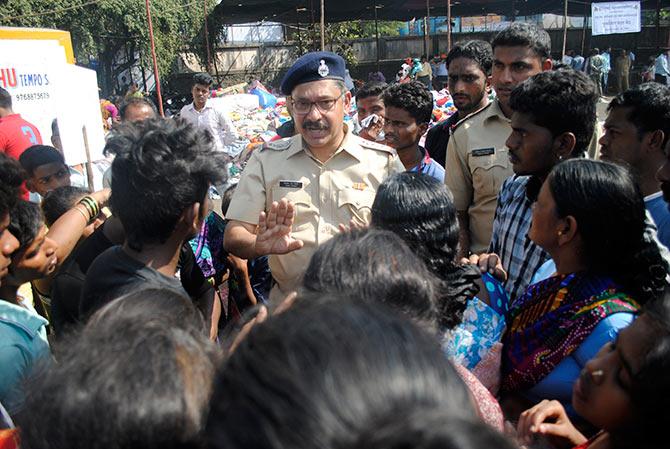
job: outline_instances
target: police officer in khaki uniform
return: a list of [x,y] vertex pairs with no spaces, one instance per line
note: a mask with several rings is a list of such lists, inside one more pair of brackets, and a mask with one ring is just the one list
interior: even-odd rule
[[454,130],[447,147],[446,173],[445,182],[453,193],[460,226],[460,256],[487,251],[491,239],[498,194],[504,180],[513,174],[505,142],[511,133],[509,99],[512,90],[523,81],[544,70],[551,70],[550,39],[547,33],[533,25],[524,23],[516,23],[498,33],[492,42],[493,52],[493,64],[491,83],[498,97],[485,108],[461,121]]
[[275,300],[297,289],[301,277],[316,247],[339,232],[339,225],[348,223],[367,224],[370,219],[370,210],[377,188],[388,175],[405,170],[393,149],[355,136],[342,120],[350,107],[351,95],[344,86],[345,62],[340,56],[329,52],[313,52],[300,57],[283,78],[281,88],[291,104],[297,135],[268,144],[253,153],[243,173],[228,210],[227,217],[230,221],[226,228],[224,245],[229,252],[246,259],[268,255],[272,274],[277,284],[270,295]]

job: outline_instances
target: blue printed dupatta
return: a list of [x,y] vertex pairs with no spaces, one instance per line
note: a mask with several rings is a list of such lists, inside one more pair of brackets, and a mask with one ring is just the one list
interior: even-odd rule
[[581,272],[567,275],[558,275],[529,286],[525,293],[512,307],[507,318],[508,327],[503,339],[502,382],[502,391],[518,391],[531,388],[550,373],[563,359],[571,354],[586,339],[601,320],[614,313],[623,312],[637,313],[641,306],[632,298],[620,290],[620,286],[608,277]]

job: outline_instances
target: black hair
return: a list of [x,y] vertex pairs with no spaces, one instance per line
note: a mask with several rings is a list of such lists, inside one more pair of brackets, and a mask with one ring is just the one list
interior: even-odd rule
[[135,316],[86,326],[81,332],[68,336],[61,346],[57,363],[52,364],[35,378],[29,390],[24,411],[16,420],[21,429],[21,446],[25,449],[56,449],[60,448],[81,449],[195,449],[204,447],[201,431],[204,423],[207,403],[216,366],[217,351],[204,335],[199,335],[177,326],[144,319],[149,316]]
[[433,99],[432,95],[425,85],[417,81],[411,81],[407,83],[399,83],[393,84],[387,87],[382,94],[382,99],[386,107],[395,107],[407,111],[415,120],[417,124],[427,124],[430,122],[433,110]]
[[591,272],[610,276],[639,303],[643,304],[663,291],[668,266],[659,251],[657,244],[645,238],[645,204],[640,190],[631,173],[625,168],[612,163],[582,159],[573,159],[560,163],[553,168],[547,180],[549,188],[556,204],[556,212],[561,217],[574,216],[582,242],[581,255],[583,262]]
[[371,427],[376,419],[395,411],[400,414],[415,408],[439,408],[448,416],[475,419],[475,413],[466,388],[451,364],[445,357],[436,338],[380,304],[367,303],[353,294],[346,297],[326,298],[314,296],[298,298],[291,309],[256,326],[231,356],[217,375],[206,428],[207,438],[211,449],[278,449],[349,448],[354,445],[360,432]]
[[225,218],[228,209],[233,197],[235,191],[237,187],[237,184],[233,184],[226,188],[225,192],[221,196],[221,212]]
[[47,145],[33,145],[22,152],[19,158],[20,164],[29,176],[33,176],[35,169],[43,165],[54,163],[59,163],[65,165],[63,154],[54,147]]
[[119,113],[121,120],[126,120],[125,116],[126,112],[129,107],[134,108],[145,106],[150,108],[153,112],[154,117],[158,117],[158,112],[156,107],[154,103],[150,99],[143,97],[131,97],[124,100],[119,109]]
[[310,261],[303,278],[303,287],[306,292],[323,294],[334,293],[344,296],[354,294],[362,300],[374,303],[380,302],[402,313],[429,330],[437,332],[437,306],[438,286],[434,277],[426,268],[424,264],[409,248],[400,237],[389,231],[367,229],[341,233],[319,246]]
[[4,153],[0,152],[0,219],[12,209],[18,200],[20,192],[20,188],[24,180],[24,173],[21,167],[17,161],[11,158]]
[[385,180],[379,187],[372,208],[371,226],[392,231],[401,237],[425,263],[428,269],[445,283],[441,286],[442,298],[438,301],[439,319],[442,328],[451,329],[460,323],[468,300],[479,291],[476,281],[480,278],[480,272],[470,265],[462,266],[456,263],[459,234],[459,228],[452,194],[446,186],[432,177],[416,173],[405,172],[393,175]]
[[571,156],[576,157],[582,157],[586,151],[592,138],[596,119],[596,105],[598,98],[593,82],[584,73],[571,70],[553,70],[542,72],[531,77],[516,87],[511,93],[509,106],[513,111],[529,115],[535,124],[549,130],[554,137],[566,132],[574,133],[576,141]]
[[388,86],[385,82],[372,81],[365,84],[357,90],[356,95],[356,100],[372,97],[379,97]]
[[362,431],[351,449],[509,449],[513,449],[517,447],[502,434],[483,422],[450,416],[438,409],[421,408],[397,410],[379,418],[371,424],[369,428]]
[[448,53],[446,60],[447,68],[453,60],[460,58],[466,58],[475,61],[482,72],[488,77],[491,73],[493,58],[492,47],[488,42],[480,40],[472,40],[468,41],[457,42]]
[[632,88],[620,94],[611,101],[608,106],[608,112],[615,108],[631,108],[627,115],[627,120],[634,124],[638,132],[638,137],[641,141],[644,133],[660,130],[664,132],[664,139],[661,148],[662,151],[666,144],[670,139],[670,88],[657,82],[650,82]]
[[531,48],[537,56],[543,60],[551,58],[551,40],[549,34],[543,29],[539,28],[533,24],[521,22],[515,22],[506,28],[500,31],[494,38],[492,42],[492,48],[494,51],[496,47],[515,47],[522,46]]
[[117,298],[97,310],[88,321],[87,326],[97,328],[101,326],[119,326],[118,322],[133,321],[154,322],[158,325],[177,328],[200,335],[205,335],[205,323],[201,314],[188,297],[171,290],[155,288],[137,290]]
[[19,244],[16,254],[21,250],[31,245],[44,225],[44,219],[41,211],[39,205],[20,199],[10,211],[10,223],[8,229],[13,236],[18,240]]
[[84,196],[90,193],[88,189],[72,186],[61,186],[47,193],[42,202],[41,206],[47,226],[52,226],[54,222],[74,206]]
[[12,99],[10,93],[5,89],[1,87],[0,88],[0,108],[8,109],[12,109]]
[[192,86],[199,85],[204,85],[210,87],[213,83],[214,82],[212,77],[207,73],[202,72],[204,73],[198,73],[193,76]]
[[558,61],[552,63],[552,70],[556,71],[559,70],[575,70],[569,65],[562,62]]
[[631,389],[629,393],[632,403],[632,412],[633,421],[630,425],[620,431],[613,431],[613,448],[618,449],[630,449],[641,447],[656,449],[667,447],[667,434],[666,425],[670,417],[670,413],[664,401],[658,399],[670,397],[670,289],[666,288],[665,292],[658,298],[647,303],[643,309],[643,314],[651,319],[650,328],[653,332],[652,345],[648,348],[638,348],[645,353],[637,373],[633,373]]
[[164,243],[172,233],[181,215],[187,207],[205,200],[210,184],[219,184],[225,181],[227,155],[216,151],[211,134],[202,132],[182,119],[174,120],[151,119],[138,123],[121,125],[107,142],[104,152],[116,155],[112,167],[112,193],[110,202],[115,214],[119,216],[125,230],[128,244],[132,249],[139,251],[144,243]]
[[593,48],[591,51],[590,55],[592,56],[597,55],[600,53],[599,49],[597,48]]

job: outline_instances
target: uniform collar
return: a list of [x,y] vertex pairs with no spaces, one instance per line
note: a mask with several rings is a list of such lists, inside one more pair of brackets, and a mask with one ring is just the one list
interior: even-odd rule
[[484,111],[485,116],[483,121],[487,121],[496,118],[502,120],[507,123],[511,123],[511,119],[506,117],[503,112],[500,106],[498,98],[491,101],[489,106],[486,111]]
[[[362,152],[364,151],[356,141],[357,137],[353,135],[351,128],[345,123],[344,125],[345,135],[340,145],[332,155],[335,155],[342,151],[345,151],[360,161],[364,160]],[[289,149],[288,152],[287,158],[295,155],[308,148],[301,135],[298,134],[292,138],[293,140]]]

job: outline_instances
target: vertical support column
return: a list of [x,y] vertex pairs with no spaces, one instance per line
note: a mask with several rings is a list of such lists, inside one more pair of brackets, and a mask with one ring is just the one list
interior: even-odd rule
[[157,97],[159,113],[164,118],[164,114],[161,90],[159,72],[157,62],[153,29],[151,14],[150,0],[145,0],[145,4],[146,8],[148,24],[149,28],[150,44],[152,56],[154,71],[154,75],[156,86]]
[[321,17],[320,21],[321,25],[321,51],[325,51],[325,0],[321,0]]
[[563,27],[563,40],[561,57],[563,58],[565,56],[566,52],[567,35],[568,19],[568,0],[564,0],[564,11],[563,22],[564,20]]

